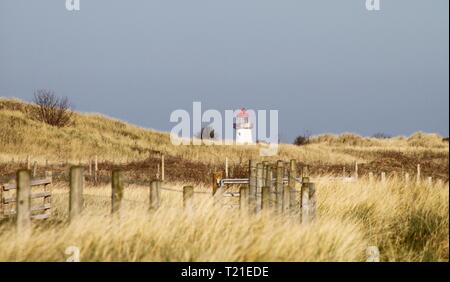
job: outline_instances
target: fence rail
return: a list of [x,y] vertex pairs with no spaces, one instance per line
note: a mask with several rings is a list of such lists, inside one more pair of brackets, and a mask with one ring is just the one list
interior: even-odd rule
[[[14,216],[21,217],[23,213],[19,210],[24,209],[26,216],[24,216],[22,222],[26,222],[27,219],[44,219],[49,218],[50,214],[52,193],[47,188],[48,185],[52,184],[52,177],[48,176],[41,178],[31,179],[31,171],[27,170],[19,170],[17,173],[16,183],[7,183],[0,186],[0,217],[8,218]],[[41,186],[43,186],[44,191],[40,192],[32,193],[31,188],[35,188]],[[32,200],[42,198],[43,202],[37,205],[32,205]],[[46,172],[46,174],[51,175],[51,173]],[[15,195],[9,195],[15,192]]]
[[[52,183],[52,177],[44,177],[46,178],[35,179],[31,180],[30,186],[48,185]],[[6,183],[8,184],[3,184],[2,187],[3,191],[8,191],[12,190],[17,189],[17,187],[16,183]]]

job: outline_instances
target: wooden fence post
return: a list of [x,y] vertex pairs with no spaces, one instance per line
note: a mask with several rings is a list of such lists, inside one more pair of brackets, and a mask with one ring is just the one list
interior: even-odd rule
[[309,183],[309,198],[308,196],[309,202],[309,221],[314,221],[316,217],[316,190],[315,183]]
[[37,161],[34,161],[33,164],[33,172],[32,176],[35,177],[36,177],[37,171]]
[[316,192],[315,183],[306,182],[302,183],[301,192],[301,223],[305,224],[311,222],[315,219],[316,215]]
[[88,166],[88,175],[91,176],[92,176],[92,161],[93,160],[89,159]]
[[359,175],[358,170],[358,162],[355,162],[355,176],[354,174],[355,179],[358,179]]
[[83,204],[83,188],[84,182],[83,171],[83,167],[79,166],[74,166],[70,168],[70,193],[69,212],[70,220],[74,219],[82,212]]
[[269,162],[268,161],[264,161],[262,162],[263,166],[263,174],[262,179],[263,177],[263,182],[262,186],[269,186],[267,182],[267,174],[269,166]]
[[277,160],[276,177],[276,185],[275,204],[276,210],[280,212],[280,214],[283,210],[283,202],[282,204],[283,198],[283,190],[284,182],[283,184],[284,172],[284,165],[283,161],[279,160],[278,162]]
[[269,195],[269,202],[271,207],[273,208],[274,204],[273,205],[274,191],[273,178],[273,173],[272,166],[269,164],[267,164],[266,178],[265,182],[265,186],[269,187],[270,194]]
[[292,188],[293,187],[295,187],[297,174],[297,166],[296,161],[295,159],[291,159],[289,165],[289,171],[288,186]]
[[31,204],[31,171],[22,169],[17,171],[16,178],[16,184],[17,189],[16,194],[16,214],[17,216],[16,221],[17,231],[18,235],[26,237],[30,235],[31,231],[31,210],[30,212]]
[[159,180],[160,180],[160,165],[158,162],[157,166],[156,179]]
[[[257,163],[256,176],[257,181],[256,182],[256,195],[262,195],[259,193],[262,193],[263,181],[264,181],[263,174],[263,164],[261,163]],[[256,209],[259,210],[261,206],[260,207],[261,202],[257,202],[256,205]],[[256,196],[256,199],[258,199],[258,196]]]
[[216,174],[214,171],[212,174],[212,188],[211,186],[212,190],[212,196],[214,196],[217,190]]
[[153,180],[150,186],[149,201],[150,207],[149,205],[150,210],[155,210],[159,208],[160,204],[160,192],[161,182],[158,180]]
[[302,183],[304,182],[308,182],[310,181],[309,174],[308,166],[304,166],[302,170]]
[[252,213],[256,211],[256,197],[257,189],[256,164],[255,160],[250,160],[249,163],[249,198],[248,196],[249,202],[249,208]]
[[123,196],[123,191],[124,187],[122,173],[120,170],[113,170],[112,173],[112,213],[117,213],[120,209],[121,203]]
[[229,177],[228,164],[228,159],[226,156],[225,161],[225,178],[228,178]]
[[27,169],[29,170],[31,167],[30,160],[31,162],[30,157],[30,155],[27,155],[26,160]]
[[419,184],[421,180],[421,168],[420,164],[417,164],[417,177],[416,181],[418,185]]
[[240,199],[240,210],[243,211],[248,212],[249,207],[248,192],[249,190],[247,185],[242,185],[239,190]]
[[193,202],[194,188],[191,186],[184,186],[183,189],[183,205],[185,209],[190,208],[192,208]]
[[432,186],[432,177],[430,177],[432,176],[428,177],[428,185],[431,186]]
[[308,223],[310,220],[310,212],[309,193],[309,189],[310,187],[309,182],[303,182],[301,188],[301,211],[300,216],[301,214],[301,223]]
[[270,204],[270,187],[266,186],[263,186],[261,192],[261,210],[265,210],[269,208]]
[[164,155],[161,155],[161,181],[165,181],[165,160]]
[[385,172],[381,172],[381,182],[384,184],[386,181],[386,173]]
[[291,213],[295,213],[296,211],[297,200],[296,202],[297,194],[296,188],[297,166],[296,161],[297,160],[293,159],[290,161],[289,172],[288,190],[290,194],[289,197],[289,209]]

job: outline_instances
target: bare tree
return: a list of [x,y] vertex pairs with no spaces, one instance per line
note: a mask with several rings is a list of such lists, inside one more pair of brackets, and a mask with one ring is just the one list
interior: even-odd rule
[[391,138],[391,136],[385,133],[381,132],[378,132],[374,134],[373,133],[372,137],[378,139],[386,139]]
[[195,137],[202,140],[217,140],[218,138],[214,128],[210,126],[206,126],[201,128],[201,131],[196,134]]
[[72,120],[73,113],[69,101],[67,97],[60,97],[56,96],[52,90],[40,89],[34,92],[34,101],[37,106],[33,113],[36,119],[46,123],[53,126],[62,127],[70,125]]
[[294,141],[293,144],[299,146],[306,145],[310,143],[310,140],[311,134],[309,130],[305,130],[307,131],[302,135],[297,136]]

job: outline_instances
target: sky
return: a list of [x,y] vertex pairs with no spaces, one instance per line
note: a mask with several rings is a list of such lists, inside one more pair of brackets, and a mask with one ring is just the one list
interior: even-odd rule
[[193,101],[200,101],[203,109],[230,110],[245,107],[257,110],[279,110],[279,134],[282,142],[292,142],[295,137],[308,132],[312,134],[352,132],[367,136],[380,132],[391,135],[409,135],[416,131],[435,132],[445,136],[449,135],[449,0],[380,0],[380,11],[368,11],[364,0],[206,0],[80,0],[80,11],[66,11],[65,0],[0,0],[0,96],[13,97],[31,101],[36,89],[53,89],[57,95],[69,97],[78,112],[97,112],[148,128],[169,131],[176,124],[169,122],[173,110],[184,109],[192,113]]

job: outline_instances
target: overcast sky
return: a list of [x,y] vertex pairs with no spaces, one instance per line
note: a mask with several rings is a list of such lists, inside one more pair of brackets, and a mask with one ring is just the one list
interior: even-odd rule
[[448,137],[449,129],[449,0],[381,0],[381,11],[366,11],[365,0],[191,0],[81,0],[81,11],[66,11],[65,0],[0,0],[0,96],[13,96],[31,101],[34,89],[48,88],[71,99],[80,112],[98,112],[146,127],[168,131],[175,125],[169,122],[170,113],[178,108],[192,111],[192,101],[201,101],[204,109],[224,110],[245,107],[254,109],[279,110],[280,135],[283,142],[292,142],[294,137],[308,130],[314,134],[352,132],[368,135],[378,132],[408,135],[416,131],[437,132]]

